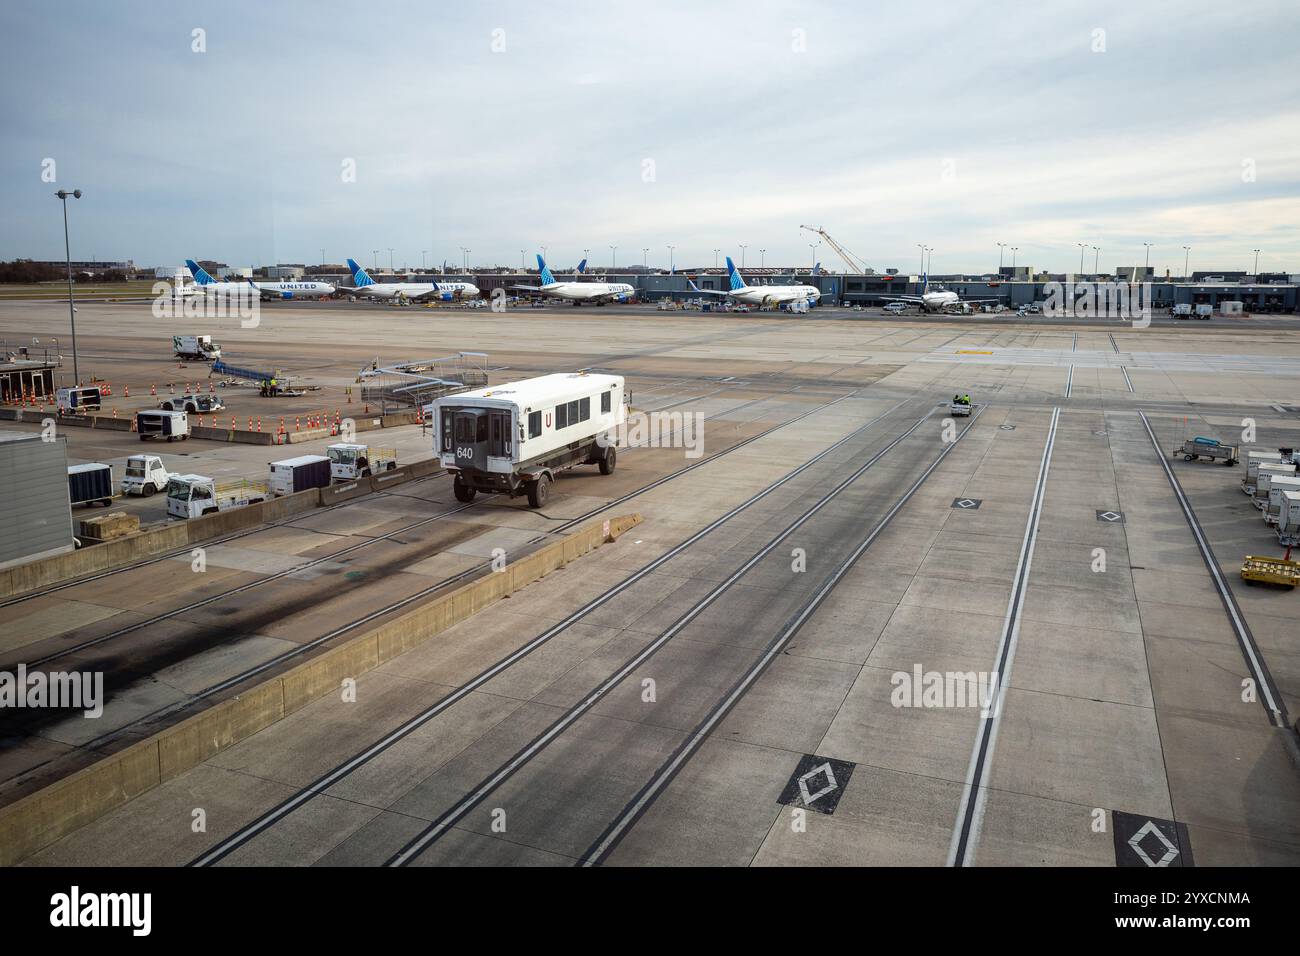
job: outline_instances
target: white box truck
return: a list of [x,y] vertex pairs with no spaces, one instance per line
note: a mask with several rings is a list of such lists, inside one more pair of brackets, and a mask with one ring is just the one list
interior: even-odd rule
[[331,462],[327,456],[315,455],[305,455],[289,459],[269,463],[269,489],[274,496],[284,496],[313,488],[328,487],[331,482]]
[[339,481],[348,481],[385,471],[392,471],[396,466],[396,450],[392,448],[381,448],[364,444],[348,443],[337,443],[328,446],[327,453],[330,463],[330,472],[332,479]]
[[170,478],[169,473],[158,456],[141,454],[129,456],[126,463],[125,472],[121,487],[124,494],[151,496],[158,491],[166,489]]
[[186,440],[191,435],[187,412],[183,411],[156,409],[137,411],[136,418],[136,428],[141,441],[156,438],[165,438],[169,442],[176,440]]
[[173,343],[174,356],[181,359],[199,361],[213,361],[221,358],[221,350],[218,344],[213,341],[210,335],[174,335],[172,339]]
[[1193,306],[1189,303],[1178,303],[1171,308],[1170,313],[1175,319],[1190,319],[1193,311]]
[[1214,310],[1212,305],[1206,303],[1196,304],[1194,315],[1195,319],[1201,319],[1208,320],[1212,318]]
[[187,475],[172,475],[167,486],[167,512],[169,516],[188,519],[263,501],[270,495],[265,483],[240,478],[217,481],[209,477],[191,474]]
[[434,403],[435,449],[443,466],[452,474],[455,497],[462,502],[472,501],[478,491],[516,495],[527,494],[531,507],[542,507],[548,499],[550,486],[559,472],[581,464],[596,464],[606,476],[616,468],[617,429],[626,423],[625,386],[622,376],[580,372],[554,374],[441,397]]

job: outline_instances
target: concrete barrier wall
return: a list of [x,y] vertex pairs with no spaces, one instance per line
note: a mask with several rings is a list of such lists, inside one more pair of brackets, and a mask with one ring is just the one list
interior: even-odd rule
[[190,541],[185,525],[178,523],[126,536],[118,539],[0,570],[0,598],[13,596],[73,578],[102,571],[168,551],[185,547]]
[[506,596],[623,534],[643,520],[636,514],[589,522],[567,537],[547,545],[519,561],[413,609],[267,681],[0,809],[0,865],[13,865],[166,780],[171,779],[287,716],[323,695],[338,691],[343,678],[354,678],[432,638]]
[[315,489],[183,522],[175,522],[104,544],[87,547],[0,570],[0,600],[83,575],[110,569],[140,559],[252,527],[260,523],[275,521],[303,513],[319,506],[328,506],[387,489],[442,470],[437,459],[426,459],[356,482]]

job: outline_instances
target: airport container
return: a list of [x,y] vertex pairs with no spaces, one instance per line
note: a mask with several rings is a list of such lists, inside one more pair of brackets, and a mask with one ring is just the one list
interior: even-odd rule
[[0,498],[0,569],[73,550],[75,546],[68,489],[66,439],[61,437],[47,442],[41,435],[16,432],[0,432],[0,482],[6,491]]
[[1282,494],[1282,499],[1278,522],[1275,526],[1280,542],[1290,547],[1300,543],[1300,491],[1287,491]]
[[142,441],[153,438],[165,438],[169,442],[179,439],[184,440],[190,436],[190,427],[186,411],[153,409],[136,412],[136,428]]
[[1259,468],[1255,484],[1255,491],[1252,497],[1253,502],[1262,512],[1267,504],[1271,479],[1275,476],[1286,477],[1296,475],[1296,466],[1292,464],[1278,462],[1280,463],[1262,463]]
[[330,460],[327,456],[315,455],[307,455],[269,463],[269,491],[276,496],[288,495],[313,488],[328,487],[331,482],[331,473]]
[[98,411],[102,406],[102,390],[97,386],[82,386],[58,389],[56,393],[56,406],[58,415],[71,414],[82,414],[88,411]]
[[1284,460],[1280,452],[1249,451],[1247,455],[1247,463],[1246,474],[1242,481],[1242,489],[1247,494],[1252,496],[1255,492],[1255,483],[1259,467],[1262,463],[1278,463]]
[[1271,525],[1278,524],[1283,510],[1285,493],[1300,491],[1300,476],[1283,476],[1279,475],[1270,477],[1268,497],[1264,511],[1264,520]]
[[67,466],[67,481],[70,505],[74,507],[96,503],[106,506],[112,505],[113,481],[111,466],[99,462],[77,465]]
[[435,449],[444,467],[453,475],[453,490],[458,501],[470,502],[478,491],[516,496],[527,493],[531,507],[542,507],[548,499],[550,486],[560,472],[580,464],[597,464],[602,474],[610,474],[615,469],[619,430],[627,421],[625,384],[621,376],[580,372],[548,375],[439,398],[434,404]]

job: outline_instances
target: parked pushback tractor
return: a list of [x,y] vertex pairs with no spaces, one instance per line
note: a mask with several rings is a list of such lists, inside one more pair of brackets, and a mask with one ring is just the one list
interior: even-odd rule
[[443,466],[453,475],[455,497],[462,502],[472,501],[477,492],[506,494],[512,497],[527,494],[531,507],[540,508],[546,504],[552,483],[560,472],[577,465],[594,464],[607,476],[615,469],[618,431],[627,421],[625,384],[621,376],[581,372],[553,374],[443,397],[434,402],[435,449]]

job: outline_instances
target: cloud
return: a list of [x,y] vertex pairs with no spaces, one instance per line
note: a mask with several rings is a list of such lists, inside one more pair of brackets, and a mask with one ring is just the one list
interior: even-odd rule
[[[1020,3],[979,18],[959,3],[929,3],[920,23],[914,5],[893,2],[857,8],[820,3],[664,4],[648,7],[547,6],[506,2],[438,13],[412,2],[384,6],[360,26],[305,3],[285,3],[270,22],[252,2],[192,9],[155,3],[12,5],[0,12],[7,148],[0,158],[0,197],[9,215],[0,256],[53,257],[61,252],[61,221],[39,172],[42,158],[57,158],[60,184],[86,189],[73,226],[77,253],[168,264],[193,253],[233,262],[340,260],[393,246],[397,262],[456,260],[465,245],[475,261],[513,263],[520,249],[547,245],[555,261],[576,261],[582,250],[618,244],[628,262],[649,246],[653,264],[675,243],[678,263],[711,263],[713,248],[766,247],[768,262],[802,262],[810,255],[800,223],[817,223],[876,267],[911,268],[916,242],[932,245],[938,271],[979,271],[996,266],[997,241],[1020,246],[1018,261],[1056,270],[1072,267],[1079,242],[1101,246],[1103,263],[1137,262],[1149,241],[1171,262],[1189,243],[1207,266],[1240,267],[1250,249],[1267,246],[1260,263],[1300,272],[1293,199],[1300,181],[1299,71],[1294,69],[1295,7],[1263,2],[1248,16],[1209,2],[1185,4],[1178,15],[1109,0],[1080,7]],[[195,27],[206,29],[207,53],[190,50]],[[348,159],[356,161],[355,183],[339,176]]]

